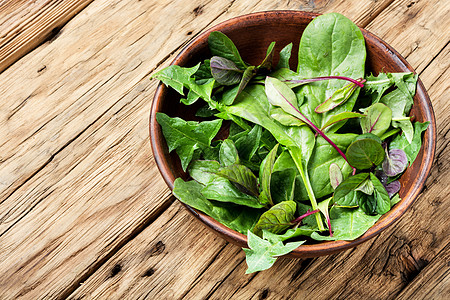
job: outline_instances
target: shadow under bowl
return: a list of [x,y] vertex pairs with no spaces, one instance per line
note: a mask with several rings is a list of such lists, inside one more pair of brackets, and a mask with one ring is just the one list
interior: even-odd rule
[[[219,24],[200,34],[181,51],[171,64],[190,67],[195,65],[199,62],[211,57],[207,42],[209,34],[213,31],[220,31],[227,35],[236,45],[245,62],[256,65],[263,59],[268,46],[272,41],[276,41],[275,53],[279,53],[284,46],[292,42],[291,68],[297,64],[298,48],[301,35],[307,25],[317,14],[298,11],[270,11],[246,15],[234,18]],[[413,107],[410,114],[417,121],[424,122],[429,120],[430,124],[424,135],[422,147],[415,161],[400,178],[401,185],[400,196],[402,200],[376,222],[364,235],[352,241],[329,241],[305,244],[290,253],[288,257],[306,258],[332,254],[355,246],[375,236],[398,220],[412,204],[421,192],[431,168],[435,153],[436,127],[433,109],[428,94],[419,78]],[[185,106],[179,102],[180,95],[160,83],[155,94],[150,113],[150,138],[154,156],[160,172],[168,186],[172,189],[174,181],[177,177],[188,178],[187,174],[183,172],[179,159],[175,152],[169,153],[163,134],[155,116],[157,112],[163,112],[172,117],[180,117],[186,120],[196,120],[195,113],[198,106]],[[379,38],[362,28],[361,29],[366,41],[367,56],[366,63],[366,73],[393,72],[414,72],[414,70],[399,53]],[[241,247],[248,247],[246,236],[228,228],[205,214],[185,205],[188,210],[205,225],[228,241]]]

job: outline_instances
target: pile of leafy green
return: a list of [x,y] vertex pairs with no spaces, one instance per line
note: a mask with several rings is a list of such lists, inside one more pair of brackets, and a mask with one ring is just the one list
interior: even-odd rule
[[[152,75],[184,96],[180,101],[185,105],[191,105],[199,100],[206,102],[197,112],[197,116],[205,121],[188,121],[161,113],[156,115],[170,151],[176,151],[191,180],[175,179],[173,193],[180,201],[203,212],[232,229],[247,235],[249,249],[244,249],[249,273],[266,269],[272,266],[278,256],[289,253],[307,240],[353,240],[365,233],[378,219],[400,200],[398,193],[401,187],[398,178],[415,159],[421,146],[421,135],[428,123],[413,122],[409,116],[415,92],[417,76],[411,73],[381,73],[376,76],[365,74],[366,51],[364,38],[357,26],[340,14],[332,13],[317,17],[308,25],[301,37],[298,53],[298,64],[295,70],[290,69],[291,43],[280,51],[277,65],[273,64],[275,41],[268,46],[265,59],[257,66],[246,63],[231,40],[220,32],[212,32],[208,39],[211,57],[189,68],[172,65]],[[230,131],[225,140],[214,139],[220,129],[225,127]]]

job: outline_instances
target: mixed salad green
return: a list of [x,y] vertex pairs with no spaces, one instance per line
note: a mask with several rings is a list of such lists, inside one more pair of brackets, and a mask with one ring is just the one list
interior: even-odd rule
[[[173,193],[182,202],[205,213],[230,228],[247,235],[249,249],[244,249],[249,273],[266,269],[272,266],[278,256],[289,253],[307,240],[353,240],[365,233],[378,219],[400,200],[398,193],[401,187],[398,178],[415,159],[421,146],[421,135],[429,123],[413,122],[408,115],[413,104],[417,78],[413,73],[382,73],[375,75],[365,75],[366,50],[364,37],[357,26],[341,14],[331,13],[316,17],[307,27],[301,37],[298,54],[298,64],[295,70],[290,69],[291,43],[280,51],[277,65],[273,64],[275,42],[269,44],[265,59],[257,66],[250,65],[243,60],[233,42],[221,32],[212,32],[208,39],[211,58],[189,68],[172,65],[152,75],[184,96],[180,101],[185,105],[190,105],[200,100],[206,103],[196,114],[205,121],[188,121],[158,112],[156,118],[161,127],[170,151],[177,151],[182,167],[193,178],[187,182],[180,178],[175,179]],[[229,127],[229,136],[223,140],[214,139],[221,128]]]

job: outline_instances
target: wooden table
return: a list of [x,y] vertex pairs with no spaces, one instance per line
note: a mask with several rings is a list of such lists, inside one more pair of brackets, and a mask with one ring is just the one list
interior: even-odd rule
[[[302,1],[196,0],[97,0],[93,1],[3,0],[0,4],[0,146],[0,299],[52,299],[68,297],[72,299],[198,299],[202,298],[229,299],[450,299],[449,195],[450,175],[449,155],[450,15],[450,2],[443,0],[307,0]],[[244,253],[237,247],[224,241],[199,223],[174,199],[159,174],[150,148],[148,136],[149,110],[157,83],[149,78],[152,73],[168,65],[181,48],[203,30],[232,17],[252,12],[279,9],[342,13],[389,43],[403,55],[416,70],[428,91],[436,114],[438,134],[435,162],[423,192],[408,212],[393,226],[375,238],[353,249],[331,256],[300,260],[282,258],[268,271],[247,275]]]

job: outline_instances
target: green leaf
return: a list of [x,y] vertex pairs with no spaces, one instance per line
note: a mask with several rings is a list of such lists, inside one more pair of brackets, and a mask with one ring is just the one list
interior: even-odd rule
[[323,236],[315,232],[310,236],[316,240],[353,240],[359,237],[365,233],[368,229],[374,225],[377,220],[382,216],[380,215],[376,215],[374,216],[368,215],[360,208],[355,209],[351,208],[332,207],[330,211],[330,218],[333,225],[333,236]]
[[224,34],[220,32],[216,31],[210,34],[208,38],[208,45],[213,56],[219,56],[225,58],[234,62],[241,70],[245,70],[247,68],[247,64],[243,61],[236,47],[232,41]]
[[[366,56],[365,41],[360,29],[350,20],[341,14],[335,13],[329,13],[317,17],[312,20],[305,29],[302,35],[299,47],[298,58],[298,66],[297,70],[300,79],[328,76],[343,76],[356,79],[365,77],[365,60]],[[319,104],[333,95],[336,91],[344,86],[346,82],[342,80],[327,80],[309,84],[302,86],[298,93],[307,99],[300,109],[302,113],[312,121],[317,127],[322,128],[328,121],[330,117],[340,113],[352,111],[354,105],[359,93],[360,89],[356,89],[349,99],[343,104],[329,111],[322,114],[315,113],[314,110]],[[346,122],[341,122],[332,128],[334,132]]]
[[[295,189],[296,177],[298,175],[298,171],[294,168],[289,168],[283,170],[272,173],[271,177],[271,181],[270,190],[272,199],[275,204],[285,201],[294,200],[294,193]],[[294,162],[291,160],[292,164]]]
[[332,236],[332,231],[330,219],[329,210],[329,206],[330,202],[333,198],[334,197],[329,197],[329,198],[325,200],[318,203],[318,208],[320,211],[325,217],[327,223],[328,229],[329,227],[330,236]]
[[[323,113],[329,111],[342,104],[349,99],[357,87],[358,86],[354,83],[350,83],[337,90],[326,100],[315,108],[315,112],[318,113]],[[327,124],[329,121],[328,119]]]
[[273,244],[270,242],[261,238],[249,231],[247,235],[248,239],[248,245],[250,249],[243,248],[246,255],[246,261],[248,268],[246,271],[246,274],[254,273],[255,272],[265,270],[271,267],[276,261],[276,257],[284,255],[289,253],[300,246],[305,241],[287,243],[285,246],[282,242],[278,242]]
[[217,56],[213,56],[210,61],[210,65],[211,73],[215,80],[219,83],[223,85],[233,85],[239,83],[241,79],[243,71],[238,68],[234,62],[228,59],[221,57]]
[[361,192],[359,192],[352,190],[354,191],[351,191],[343,197],[342,197],[336,201],[335,202],[337,206],[341,207],[350,208],[356,207],[360,204],[358,204],[358,200],[360,197]]
[[377,204],[374,194],[370,195],[364,193],[358,192],[358,202],[359,206],[366,214],[370,215],[374,215],[376,214],[376,210]]
[[274,52],[275,42],[271,42],[267,50],[265,59],[263,61],[257,68],[259,69],[263,68],[269,70],[271,69],[273,61]]
[[360,184],[356,189],[355,187],[355,191],[360,191],[365,194],[370,195],[372,195],[374,191],[374,187],[372,181],[368,178]]
[[296,203],[293,201],[286,201],[277,204],[272,207],[267,211],[263,213],[252,231],[261,237],[262,229],[273,233],[279,233],[283,231],[294,224],[290,223],[294,220],[294,215],[296,211]]
[[227,203],[214,202],[207,199],[201,194],[201,192],[203,185],[195,181],[184,182],[181,178],[177,178],[174,183],[174,188],[173,193],[178,200],[208,215],[228,227],[241,233],[246,234],[249,229],[253,228],[261,213],[260,210],[242,206],[238,206]]
[[393,85],[393,80],[392,80],[388,77],[386,73],[381,73],[377,76],[373,76],[372,74],[366,77],[366,81],[364,84],[364,88],[366,91],[366,93],[372,94],[372,103],[378,103],[385,91]]
[[211,160],[194,160],[189,166],[188,171],[189,175],[196,181],[204,185],[205,185],[213,181],[217,176],[215,172],[219,171],[220,165],[217,161]]
[[199,68],[200,64],[193,67],[187,68],[181,67],[177,65],[171,65],[167,67],[152,75],[151,77],[159,80],[163,82],[166,86],[170,86],[183,96],[185,91],[183,91],[184,87],[189,87],[189,83],[192,75],[196,73]]
[[205,59],[200,65],[194,76],[197,80],[202,79],[208,79],[212,78],[212,76],[210,66],[210,61],[209,59]]
[[262,127],[256,124],[248,133],[236,139],[235,144],[238,151],[240,157],[246,161],[250,161],[255,154],[258,149],[259,148],[262,134]]
[[392,116],[392,112],[390,108],[385,105],[381,103],[375,103],[365,110],[366,117],[361,119],[361,125],[363,133],[371,133],[380,137],[389,127],[391,123]]
[[222,202],[228,202],[240,205],[256,208],[261,208],[265,206],[260,203],[256,197],[248,194],[242,191],[237,187],[231,183],[228,179],[218,176],[214,180],[208,183],[201,191],[201,192],[206,198]]
[[422,134],[427,128],[430,122],[419,123],[421,122],[414,122],[414,136],[410,144],[404,135],[400,135],[396,136],[389,146],[389,149],[400,149],[404,150],[408,158],[409,163],[412,164],[416,158],[419,152],[422,145]]
[[329,169],[329,173],[330,183],[334,191],[337,188],[343,180],[343,176],[342,172],[340,168],[336,163],[331,163]]
[[360,173],[349,177],[342,182],[336,189],[333,196],[335,202],[337,202],[351,192],[356,190],[361,184],[363,184],[366,179],[369,178],[369,173]]
[[271,195],[271,189],[270,191],[271,183],[271,176],[273,171],[273,167],[276,157],[279,144],[277,144],[269,153],[266,157],[262,162],[260,166],[260,188],[261,192],[259,196],[259,202],[272,205],[274,204]]
[[291,42],[290,44],[286,45],[280,52],[280,58],[278,63],[276,67],[276,69],[279,69],[284,68],[289,69],[290,67],[289,62],[293,45]]
[[371,173],[370,174],[370,179],[373,184],[374,188],[374,194],[377,205],[376,206],[376,212],[381,215],[387,213],[390,209],[391,207],[390,202],[390,198],[384,186],[383,185],[376,176]]
[[239,162],[239,156],[235,144],[232,140],[228,139],[225,139],[221,145],[219,152],[219,156],[220,164],[223,166],[227,166],[240,163]]
[[322,130],[341,121],[347,120],[351,118],[361,118],[365,116],[365,115],[354,112],[344,112],[331,116],[328,120],[323,126],[321,130]]
[[243,165],[239,164],[233,164],[225,167],[219,169],[219,170],[216,174],[227,179],[232,182],[243,188],[243,191],[256,197],[259,195],[257,179],[251,170],[247,167]]
[[209,148],[212,140],[219,130],[223,120],[217,120],[200,122],[190,121],[185,121],[179,118],[171,118],[163,113],[157,113],[156,118],[161,127],[169,149],[169,152],[175,150],[180,158],[183,170],[187,170],[186,169],[193,156],[195,150]]
[[293,228],[286,230],[287,231],[283,234],[277,234],[269,232],[270,231],[263,230],[263,239],[269,241],[273,244],[280,242],[281,242],[300,236],[310,236],[313,232],[317,231],[317,228],[311,228],[307,226],[301,226]]
[[306,124],[301,120],[284,111],[283,109],[278,107],[275,107],[270,110],[270,116],[274,119],[280,123],[285,126],[302,126]]
[[357,140],[350,145],[347,149],[346,153],[347,161],[354,167],[358,169],[367,169],[380,164],[383,162],[385,154],[383,147],[376,141],[369,138]]

